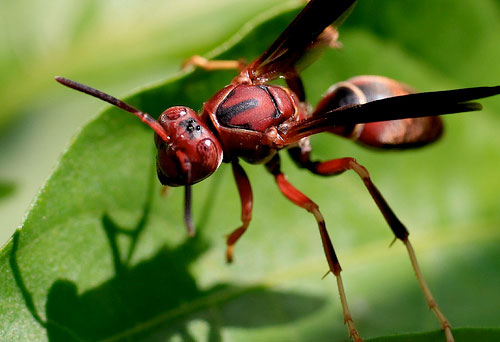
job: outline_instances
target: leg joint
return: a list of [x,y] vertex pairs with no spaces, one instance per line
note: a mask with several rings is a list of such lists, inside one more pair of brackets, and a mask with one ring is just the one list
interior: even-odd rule
[[353,158],[349,158],[349,163],[348,161],[349,168],[355,171],[363,180],[368,179],[370,179],[370,175],[367,169],[356,161],[357,160]]

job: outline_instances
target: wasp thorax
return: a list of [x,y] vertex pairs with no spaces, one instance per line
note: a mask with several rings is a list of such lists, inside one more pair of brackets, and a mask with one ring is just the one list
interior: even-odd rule
[[201,181],[216,171],[222,161],[222,149],[220,144],[215,136],[202,121],[198,115],[191,109],[186,107],[177,106],[168,109],[161,114],[158,121],[167,133],[170,139],[167,143],[158,136],[154,137],[158,149],[157,168],[159,178],[163,185],[177,186],[191,184]]

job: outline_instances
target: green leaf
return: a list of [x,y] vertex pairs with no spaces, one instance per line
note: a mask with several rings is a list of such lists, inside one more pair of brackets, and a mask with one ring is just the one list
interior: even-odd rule
[[[182,189],[172,188],[165,197],[155,176],[152,132],[133,116],[111,107],[82,129],[35,200],[23,224],[0,254],[0,341],[347,341],[334,279],[319,280],[327,269],[313,217],[281,196],[271,178],[262,167],[244,164],[253,186],[255,203],[251,228],[237,245],[234,265],[224,264],[224,236],[239,225],[239,199],[229,168],[224,165],[214,176],[194,187],[194,207],[199,233],[193,240],[186,236],[182,215]],[[453,326],[498,326],[499,227],[498,135],[500,103],[497,99],[483,101],[486,111],[447,119],[448,135],[432,148],[402,153],[375,153],[329,135],[312,139],[316,157],[354,156],[367,167],[381,190],[411,231],[412,241],[432,291]],[[443,12],[427,9],[432,2],[413,3],[362,1],[341,33],[344,51],[330,51],[304,73],[307,92],[313,103],[330,84],[356,74],[378,73],[404,80],[425,90],[497,82],[499,63],[474,63],[462,73],[446,63],[465,66],[464,60],[479,61],[481,52],[492,51],[499,57],[499,45],[489,46],[500,24],[483,25],[499,7],[495,2],[463,1],[456,11],[449,1],[447,16],[467,21],[466,31],[483,27],[482,36],[472,52],[463,44],[442,51],[453,58],[437,57],[419,47],[443,43],[429,24],[439,27]],[[334,178],[318,178],[296,169],[285,156],[283,166],[291,182],[320,204],[342,264],[344,280],[351,311],[362,336],[371,337],[435,330],[439,325],[424,303],[401,243],[387,249],[392,237],[359,179],[350,174]],[[235,75],[230,72],[204,72],[198,70],[142,91],[126,100],[155,116],[169,106],[181,104],[197,108]],[[243,35],[244,39],[219,51],[222,58],[256,58],[296,14],[295,10],[276,15]],[[457,341],[498,340],[498,330],[456,329]],[[392,29],[384,32],[373,27],[373,13],[397,13],[399,29],[410,33],[390,35],[397,25],[387,22]],[[442,332],[379,338],[374,341],[444,341]],[[410,8],[421,15],[412,17],[411,27],[401,17]],[[487,71],[465,84],[474,69]],[[467,37],[456,24],[453,35]],[[460,57],[461,50],[467,50],[467,58]],[[415,26],[429,41],[423,41]]]
[[[463,328],[461,329],[454,329],[454,336],[457,341],[481,341],[490,342],[498,341],[500,337],[500,330],[496,329],[479,329]],[[417,334],[401,335],[388,337],[384,337],[368,340],[374,342],[417,342],[421,341],[430,342],[443,342],[443,336],[441,331],[436,331],[434,332]]]

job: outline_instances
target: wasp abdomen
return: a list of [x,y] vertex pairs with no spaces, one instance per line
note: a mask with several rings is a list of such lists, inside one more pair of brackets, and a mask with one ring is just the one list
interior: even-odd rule
[[[337,127],[331,130],[332,133],[350,138],[368,146],[383,148],[407,148],[423,146],[435,141],[441,136],[443,129],[442,121],[438,116],[411,118],[397,120],[376,122],[351,126]],[[315,112],[327,112],[345,106],[362,104],[390,97],[404,95],[415,92],[409,86],[391,79],[380,76],[358,76],[332,86],[317,106]]]

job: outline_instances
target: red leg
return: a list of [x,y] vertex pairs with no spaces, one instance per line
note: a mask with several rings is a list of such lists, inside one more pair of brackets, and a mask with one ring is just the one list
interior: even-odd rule
[[342,280],[341,275],[341,268],[332,243],[326,228],[326,224],[317,204],[310,199],[289,183],[285,176],[280,169],[280,161],[277,154],[266,166],[267,168],[274,176],[278,186],[283,195],[296,205],[304,209],[313,214],[317,222],[326,258],[331,272],[335,275],[343,311],[344,321],[348,328],[350,337],[356,342],[361,342],[362,340],[356,329],[351,315],[349,310]]
[[412,266],[427,303],[436,316],[439,321],[441,326],[445,333],[448,342],[453,342],[454,340],[449,322],[439,309],[437,304],[423,276],[419,266],[412,246],[408,237],[409,233],[406,228],[394,213],[380,192],[373,183],[367,170],[353,158],[341,158],[323,162],[314,162],[309,159],[309,152],[300,153],[298,148],[290,152],[295,161],[314,173],[325,176],[336,175],[348,170],[353,170],[360,176],[371,195],[397,239],[400,239],[406,247],[409,255]]
[[226,259],[228,263],[232,262],[234,245],[247,229],[251,219],[253,203],[253,197],[250,182],[243,168],[242,168],[237,160],[232,162],[232,167],[233,173],[238,189],[241,201],[242,212],[241,213],[242,226],[236,229],[227,237],[227,242]]

